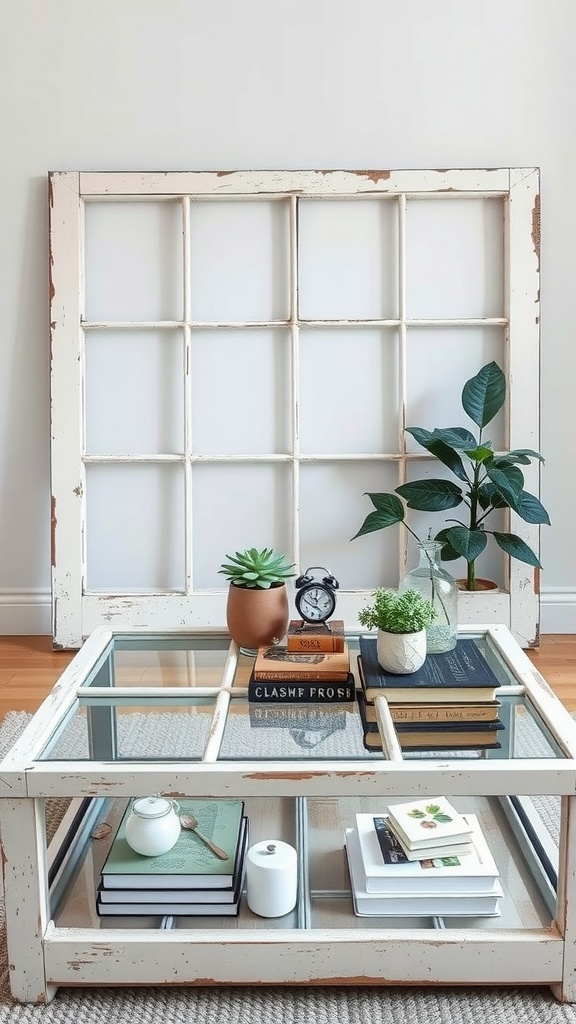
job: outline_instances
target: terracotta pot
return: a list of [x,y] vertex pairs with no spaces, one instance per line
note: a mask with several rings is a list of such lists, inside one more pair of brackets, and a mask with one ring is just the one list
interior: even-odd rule
[[490,580],[480,578],[476,578],[475,581],[474,591],[467,591],[467,583],[466,579],[458,579],[457,581],[458,587],[460,591],[466,591],[470,593],[482,591],[486,591],[498,589],[498,584]]
[[286,585],[281,583],[267,589],[247,588],[230,584],[227,601],[226,614],[228,630],[232,638],[242,647],[255,649],[259,646],[277,643],[286,635],[289,619],[289,609]]
[[426,630],[423,629],[415,633],[405,634],[390,633],[380,629],[377,633],[377,656],[379,664],[386,671],[398,674],[409,674],[420,668],[426,659],[427,647]]

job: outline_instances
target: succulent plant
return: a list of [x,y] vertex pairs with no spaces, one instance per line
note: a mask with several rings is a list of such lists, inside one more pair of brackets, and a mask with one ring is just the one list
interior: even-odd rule
[[369,629],[379,629],[387,632],[401,634],[417,632],[429,625],[436,618],[436,613],[432,603],[423,597],[419,592],[410,589],[402,592],[392,589],[378,588],[373,595],[373,603],[359,611],[358,618],[361,624]]
[[288,563],[285,555],[276,553],[272,548],[259,550],[252,548],[230,555],[226,555],[227,562],[222,563],[219,572],[226,576],[231,583],[239,587],[265,589],[283,583],[290,577],[294,576],[294,564]]

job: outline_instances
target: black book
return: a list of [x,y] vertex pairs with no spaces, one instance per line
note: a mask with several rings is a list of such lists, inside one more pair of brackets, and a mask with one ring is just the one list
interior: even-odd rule
[[380,693],[393,703],[417,702],[473,702],[494,700],[500,685],[497,677],[473,640],[461,638],[452,651],[438,654],[428,654],[420,670],[404,675],[387,672],[378,663],[376,637],[361,636],[359,641],[362,670],[361,678],[367,702],[373,703],[375,696]]
[[[500,720],[490,722],[420,723],[395,723],[395,731],[402,749],[408,751],[415,750],[498,749],[501,745],[497,738],[497,732],[505,727]],[[363,729],[364,745],[368,750],[381,750],[382,746],[377,724],[366,719],[366,703],[363,693],[358,691],[358,703]]]
[[356,698],[356,687],[353,673],[348,673],[347,681],[293,680],[281,680],[272,681],[256,680],[251,675],[248,686],[248,701],[256,703],[277,704],[319,704],[352,703]]

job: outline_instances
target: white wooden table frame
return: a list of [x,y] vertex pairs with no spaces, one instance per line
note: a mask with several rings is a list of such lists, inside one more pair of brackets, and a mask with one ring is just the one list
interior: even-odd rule
[[[194,471],[196,464],[265,465],[277,470],[286,468],[290,476],[290,559],[300,565],[302,546],[300,467],[350,462],[377,461],[398,466],[398,482],[405,480],[409,460],[404,437],[407,380],[406,337],[408,329],[488,326],[504,331],[502,361],[509,387],[505,429],[507,447],[539,448],[539,294],[540,218],[539,173],[536,168],[501,168],[493,169],[330,171],[144,172],[53,172],[50,177],[52,432],[52,631],[56,647],[76,647],[98,626],[141,626],[152,622],[160,630],[181,622],[194,627],[225,625],[225,589],[200,587],[195,579],[191,532],[194,528]],[[192,452],[190,444],[190,406],[185,407],[185,436],[181,452],[127,455],[89,454],[86,449],[83,397],[85,332],[127,331],[137,326],[144,331],[170,328],[183,331],[187,367],[194,330],[282,329],[290,332],[291,370],[286,376],[286,400],[291,410],[289,450],[268,454],[215,455],[209,451]],[[188,282],[186,247],[189,236],[191,203],[216,198],[221,200],[286,202],[289,207],[289,314],[287,320],[252,323],[198,323],[191,317],[189,283],[184,285],[182,318],[176,321],[148,323],[90,322],[85,315],[84,217],[86,204],[168,200],[181,203],[185,278]],[[301,329],[324,328],[340,331],[359,326],[395,329],[398,333],[398,450],[324,454],[300,451],[298,413],[298,348]],[[90,464],[103,465],[179,466],[183,470],[185,540],[183,588],[145,592],[89,591],[86,580],[86,475]],[[382,199],[396,203],[398,223],[398,318],[391,320],[303,320],[298,309],[298,203],[303,200]],[[460,199],[501,199],[504,204],[504,306],[499,317],[470,319],[411,319],[407,316],[405,286],[406,202],[416,198],[451,202]],[[495,593],[460,595],[461,622],[503,621],[524,648],[539,645],[539,573],[528,565],[504,557],[504,584]],[[339,591],[339,612],[352,629],[368,592],[351,581]],[[539,528],[511,515],[510,529],[539,553]],[[398,529],[398,574],[406,571],[408,534]],[[539,495],[538,464],[526,467],[526,488]],[[362,520],[340,538],[343,549]],[[222,559],[228,542],[222,538]]]
[[[105,662],[114,634],[100,629],[91,636],[0,766],[0,800],[10,982],[15,999],[25,1002],[48,1002],[60,985],[175,984],[380,984],[548,984],[560,1001],[576,1002],[576,921],[575,917],[576,837],[576,725],[504,625],[483,628],[516,680],[515,692],[525,692],[564,756],[531,759],[315,761],[217,761],[218,750],[238,652],[231,643],[203,761],[195,763],[80,761],[44,761],[38,759],[57,726],[73,708],[88,671]],[[326,929],[311,928],[307,905],[305,864],[300,866],[301,909],[298,928],[269,928],[264,920],[258,930],[178,930],[57,927],[49,915],[48,867],[67,830],[69,819],[64,821],[47,852],[43,808],[46,797],[70,796],[79,799],[145,795],[150,792],[217,797],[292,797],[300,805],[308,798],[373,796],[384,801],[393,796],[437,795],[505,798],[511,794],[560,795],[562,803],[557,902],[551,925],[537,929],[453,928],[443,930],[406,928]]]

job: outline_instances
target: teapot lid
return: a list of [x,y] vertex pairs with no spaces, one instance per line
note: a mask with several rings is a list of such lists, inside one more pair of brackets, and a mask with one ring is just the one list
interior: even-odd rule
[[173,806],[171,800],[156,796],[149,796],[135,800],[132,809],[135,814],[144,818],[157,818],[165,815],[171,811]]

